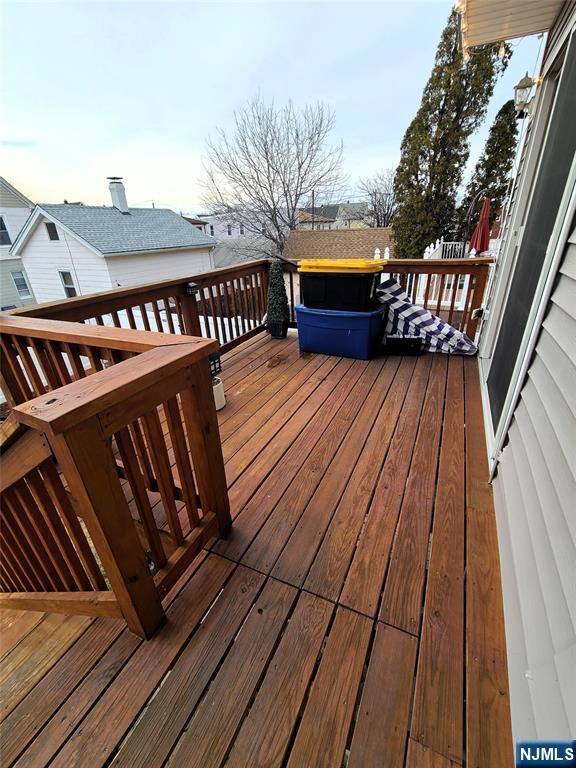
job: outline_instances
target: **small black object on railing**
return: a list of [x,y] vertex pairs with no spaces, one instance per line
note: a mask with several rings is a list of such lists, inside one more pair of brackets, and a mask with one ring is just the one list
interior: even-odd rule
[[217,374],[221,373],[222,369],[221,362],[221,357],[219,353],[215,352],[216,353],[211,353],[208,357],[210,365],[210,370],[212,377],[216,376]]

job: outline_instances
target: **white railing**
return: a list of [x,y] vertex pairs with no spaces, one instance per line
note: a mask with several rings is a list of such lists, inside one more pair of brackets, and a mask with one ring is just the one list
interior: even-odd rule
[[437,240],[436,243],[432,243],[424,250],[424,259],[436,259],[441,258],[445,259],[462,258],[466,258],[466,243],[462,241],[446,241],[442,238]]

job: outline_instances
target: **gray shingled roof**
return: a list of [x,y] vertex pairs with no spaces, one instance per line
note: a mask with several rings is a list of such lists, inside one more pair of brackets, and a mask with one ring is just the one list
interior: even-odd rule
[[103,254],[108,255],[126,252],[145,251],[201,246],[216,246],[215,239],[199,230],[173,211],[168,209],[130,208],[130,214],[123,214],[115,207],[101,207],[71,204],[40,204],[39,207]]

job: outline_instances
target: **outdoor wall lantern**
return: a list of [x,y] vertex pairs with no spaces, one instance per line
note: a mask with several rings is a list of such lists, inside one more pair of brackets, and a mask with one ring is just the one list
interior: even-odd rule
[[525,75],[514,87],[514,101],[516,110],[519,118],[524,117],[526,113],[525,111],[529,103],[531,90],[536,81],[528,76],[527,71]]

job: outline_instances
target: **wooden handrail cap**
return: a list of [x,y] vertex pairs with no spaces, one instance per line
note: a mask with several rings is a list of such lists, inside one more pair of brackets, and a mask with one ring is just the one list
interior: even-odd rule
[[59,434],[71,427],[123,401],[128,400],[186,367],[203,359],[219,348],[219,343],[212,339],[200,340],[194,339],[190,344],[182,343],[155,348],[28,401],[15,407],[12,411],[17,421],[50,434]]

